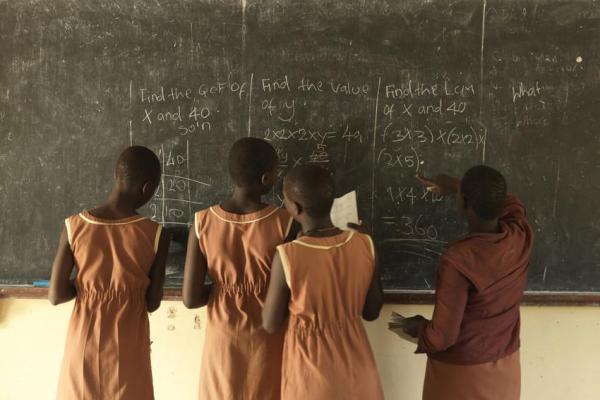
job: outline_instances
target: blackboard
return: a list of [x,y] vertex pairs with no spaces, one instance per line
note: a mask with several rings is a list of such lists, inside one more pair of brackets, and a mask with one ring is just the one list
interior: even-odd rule
[[[114,161],[121,150],[131,143],[146,145],[158,153],[165,171],[156,198],[142,211],[176,232],[168,267],[170,285],[180,285],[186,230],[194,212],[223,199],[229,192],[225,161],[228,148],[235,139],[250,135],[267,139],[279,150],[283,172],[298,163],[318,162],[335,172],[338,194],[357,189],[361,217],[371,224],[381,255],[385,288],[426,290],[433,285],[437,260],[447,243],[464,230],[451,199],[424,193],[413,177],[417,172],[462,174],[468,167],[482,162],[500,169],[527,206],[537,237],[527,288],[532,291],[600,291],[600,154],[600,5],[595,1],[470,0],[466,1],[273,1],[185,0],[111,1],[104,0],[0,1],[0,284],[24,284],[49,277],[52,258],[64,217],[103,201],[111,187]],[[280,203],[279,187],[269,197]]]

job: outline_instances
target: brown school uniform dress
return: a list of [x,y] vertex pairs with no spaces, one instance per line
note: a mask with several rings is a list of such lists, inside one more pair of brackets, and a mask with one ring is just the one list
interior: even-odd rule
[[521,380],[519,350],[520,342],[520,313],[519,306],[525,288],[530,254],[533,242],[533,233],[526,219],[524,206],[516,197],[509,195],[500,219],[500,233],[467,235],[451,244],[441,258],[436,285],[436,303],[432,319],[421,332],[417,353],[427,353],[428,357],[423,394],[423,400],[516,400],[520,398],[520,384]]
[[284,210],[274,206],[268,206],[257,212],[244,215],[229,213],[217,205],[199,212],[195,215],[195,226],[200,248],[208,263],[208,271],[214,285],[207,307],[207,324],[200,379],[200,400],[266,400],[279,399],[281,372],[281,355],[283,344],[283,334],[269,335],[263,330],[261,313],[268,287],[271,266],[276,247],[284,242],[292,223],[292,217]]
[[374,400],[383,399],[383,392],[374,358],[361,317],[364,304],[374,271],[374,248],[370,236],[351,231],[328,237],[302,237],[292,242],[278,247],[286,278],[291,294],[289,305],[289,320],[285,338],[282,377],[282,400]]
[[150,282],[148,275],[155,258],[161,231],[160,225],[142,216],[137,216],[113,221],[98,219],[86,212],[69,217],[65,222],[68,238],[78,272],[76,279],[77,295],[68,331],[57,396],[59,400],[145,400],[154,398],[150,358],[149,324],[146,303],[146,290]]

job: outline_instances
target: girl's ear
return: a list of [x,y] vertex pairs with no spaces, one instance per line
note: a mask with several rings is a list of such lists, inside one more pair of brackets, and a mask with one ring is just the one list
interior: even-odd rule
[[291,212],[294,217],[301,215],[304,211],[302,205],[295,201],[292,201],[291,204]]
[[272,186],[276,183],[277,177],[277,172],[278,171],[275,170],[265,173],[261,176],[261,184],[266,187],[270,187]]
[[149,182],[145,182],[141,187],[140,186],[141,192],[140,194],[144,197],[148,196],[152,196],[154,195],[155,185],[151,182],[147,181]]
[[262,174],[261,179],[261,183],[263,186],[267,186],[269,185],[270,177],[268,173],[264,173],[266,174]]

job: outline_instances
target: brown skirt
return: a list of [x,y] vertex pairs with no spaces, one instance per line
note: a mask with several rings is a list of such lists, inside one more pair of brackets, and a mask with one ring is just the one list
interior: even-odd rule
[[521,382],[520,359],[519,350],[497,361],[474,365],[458,365],[440,362],[429,358],[427,364],[423,392],[423,400],[519,400]]

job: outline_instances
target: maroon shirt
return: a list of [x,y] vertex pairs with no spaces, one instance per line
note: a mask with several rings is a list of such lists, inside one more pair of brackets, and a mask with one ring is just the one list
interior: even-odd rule
[[523,204],[514,195],[509,195],[500,219],[500,233],[480,233],[467,235],[452,243],[441,258],[436,283],[435,307],[433,317],[420,332],[417,353],[426,353],[435,360],[455,364],[478,364],[498,360],[516,351],[520,345],[520,314],[519,305],[525,289],[529,259],[533,242],[533,232],[527,221]]

